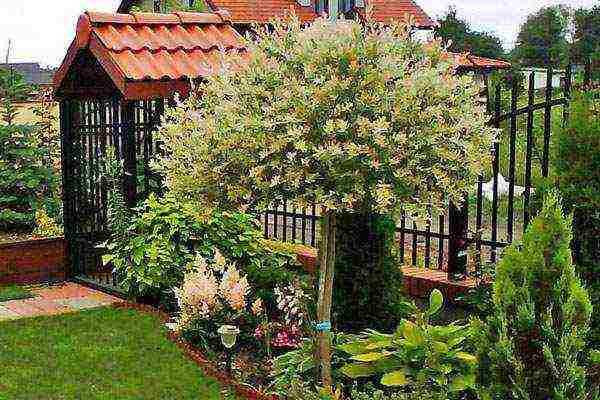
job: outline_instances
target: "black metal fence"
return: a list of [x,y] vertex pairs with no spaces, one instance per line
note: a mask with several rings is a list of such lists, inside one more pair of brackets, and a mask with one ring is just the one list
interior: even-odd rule
[[125,174],[124,179],[124,190],[126,201],[130,206],[146,196],[152,190],[153,178],[150,163],[152,156],[159,150],[152,134],[159,122],[164,109],[164,100],[122,102],[114,97],[104,99],[82,99],[64,100],[60,102],[64,216],[65,233],[71,264],[71,275],[75,278],[117,288],[117,282],[111,271],[103,267],[101,260],[103,249],[98,246],[108,238],[107,214],[108,208],[107,182],[102,175],[103,164],[109,148],[113,149],[116,157],[122,161]]
[[[482,263],[497,261],[500,250],[513,241],[520,239],[531,218],[531,204],[537,185],[554,175],[552,156],[556,135],[567,119],[574,73],[570,66],[563,71],[548,71],[540,82],[537,71],[527,75],[524,84],[513,80],[511,85],[491,82],[486,78],[487,105],[492,125],[501,129],[502,133],[494,147],[492,168],[481,176],[462,206],[448,204],[444,213],[430,215],[429,223],[422,223],[404,214],[398,222],[397,233],[400,259],[405,264],[445,270],[451,274],[477,270]],[[115,98],[89,100],[63,100],[60,105],[62,141],[65,233],[73,266],[72,275],[106,286],[117,287],[117,282],[111,272],[103,267],[100,259],[103,250],[97,246],[107,238],[107,186],[101,174],[101,164],[110,146],[124,163],[124,190],[127,203],[133,205],[157,187],[149,165],[152,157],[160,151],[153,136],[164,110],[165,100],[123,102]],[[316,246],[319,238],[319,208],[315,206],[296,210],[284,202],[259,215],[266,236],[284,241]],[[591,66],[577,72],[579,84],[590,85],[593,75]]]

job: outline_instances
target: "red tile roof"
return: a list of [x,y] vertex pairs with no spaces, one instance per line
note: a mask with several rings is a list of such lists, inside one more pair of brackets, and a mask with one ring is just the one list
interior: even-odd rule
[[[437,22],[433,20],[412,0],[365,0],[366,3],[372,5],[373,9],[371,17],[375,22],[389,23],[393,21],[402,21],[408,16],[412,17],[416,26],[422,28],[433,28],[437,26]],[[365,8],[357,8],[358,14],[363,18],[365,18]]]
[[[55,77],[55,88],[59,88],[76,56],[81,50],[89,49],[99,62],[120,91],[127,97],[136,97],[136,93],[127,93],[127,90],[137,87],[133,83],[147,83],[151,81],[183,81],[205,77],[213,73],[220,64],[221,52],[246,52],[244,40],[231,26],[227,13],[210,14],[190,13],[156,14],[149,13],[115,14],[88,12],[79,17],[76,37]],[[143,96],[149,96],[153,90],[149,85],[143,89]]]
[[[266,23],[275,18],[282,17],[292,9],[302,22],[310,22],[317,18],[315,10],[315,0],[310,0],[310,6],[301,6],[297,0],[206,0],[207,6],[213,10],[225,9],[231,14],[233,23],[241,24],[258,23]],[[373,19],[378,22],[388,23],[394,21],[401,21],[408,15],[413,16],[416,26],[423,28],[432,28],[438,25],[412,0],[364,0],[373,5]],[[121,12],[129,11],[135,2],[134,0],[122,0],[118,10]],[[361,18],[365,19],[365,7],[356,7],[356,11]]]
[[511,63],[503,60],[499,60],[486,58],[472,55],[469,53],[454,53],[448,52],[447,55],[453,60],[455,64],[457,69],[470,70],[497,69],[507,69],[511,67]]
[[256,23],[267,23],[274,19],[284,17],[289,14],[293,10],[294,12],[302,22],[311,22],[317,18],[314,5],[303,7],[295,0],[210,0],[206,3],[214,10],[225,10],[229,12],[233,23],[243,24]]

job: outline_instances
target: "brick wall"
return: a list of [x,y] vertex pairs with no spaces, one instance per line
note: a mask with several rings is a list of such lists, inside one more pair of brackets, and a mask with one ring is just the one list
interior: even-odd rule
[[[447,272],[439,270],[431,270],[422,268],[402,267],[403,281],[407,295],[418,298],[428,298],[432,290],[437,288],[441,291],[447,301],[451,302],[455,301],[458,296],[466,293],[472,288],[476,287],[476,281],[471,278],[466,279],[462,281],[450,281],[447,276]],[[304,267],[306,271],[312,274],[317,274],[317,254],[316,249],[309,250],[305,245],[297,249],[298,260]]]
[[0,244],[0,284],[8,284],[12,283],[27,284],[64,281],[66,277],[66,244],[63,238],[54,238],[52,239],[46,239],[32,240],[14,243]]

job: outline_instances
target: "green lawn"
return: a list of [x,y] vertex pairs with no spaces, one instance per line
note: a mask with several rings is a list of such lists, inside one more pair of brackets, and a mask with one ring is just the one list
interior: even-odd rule
[[187,359],[179,349],[165,337],[165,329],[155,316],[131,310],[107,308],[60,316],[25,319],[0,323],[0,400],[118,399],[122,400],[161,399],[221,399],[221,389],[217,381],[205,377],[195,364]]
[[4,286],[0,285],[0,302],[12,300],[31,298],[33,295],[29,290],[24,287],[15,285],[8,285]]

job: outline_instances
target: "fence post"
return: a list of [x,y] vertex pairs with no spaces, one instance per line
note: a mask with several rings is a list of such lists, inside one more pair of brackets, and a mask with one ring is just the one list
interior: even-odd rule
[[466,278],[467,268],[468,226],[468,200],[466,197],[462,204],[458,206],[450,202],[449,211],[449,243],[448,266],[448,279],[450,280]]
[[131,208],[135,206],[137,195],[137,177],[135,131],[135,103],[131,101],[124,101],[121,108],[122,116],[122,143],[123,165],[124,174],[123,181],[125,200],[127,206]]
[[592,63],[591,59],[587,59],[585,63],[584,72],[584,86],[587,87],[591,84],[592,72]]

